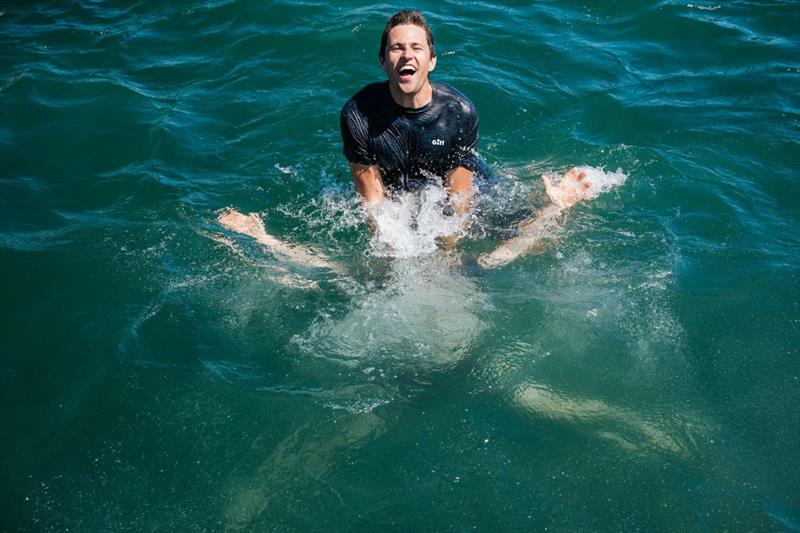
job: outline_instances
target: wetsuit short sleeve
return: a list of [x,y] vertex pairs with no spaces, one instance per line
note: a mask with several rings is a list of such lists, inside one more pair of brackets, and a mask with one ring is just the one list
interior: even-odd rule
[[369,127],[367,122],[363,116],[359,113],[354,101],[351,101],[341,109],[340,118],[340,126],[343,143],[343,153],[349,162],[364,165],[371,165],[375,164],[374,159],[369,150]]
[[473,172],[477,171],[479,167],[477,152],[478,130],[478,115],[473,105],[469,101],[468,110],[463,116],[462,121],[461,132],[458,136],[458,141],[453,147],[453,152],[450,156],[456,167],[461,166]]

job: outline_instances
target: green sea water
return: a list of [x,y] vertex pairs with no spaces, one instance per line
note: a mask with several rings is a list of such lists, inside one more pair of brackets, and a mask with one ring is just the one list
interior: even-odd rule
[[[428,250],[409,225],[401,253],[384,253],[370,239],[341,150],[338,110],[365,83],[384,79],[376,58],[382,24],[401,5],[237,0],[156,2],[82,1],[8,2],[0,5],[0,268],[3,317],[0,335],[0,531],[800,531],[800,68],[800,3],[791,1],[418,2],[433,27],[439,56],[434,78],[453,85],[472,99],[480,116],[479,150],[488,167],[470,236],[460,244],[460,266]],[[549,250],[488,271],[475,266],[474,257],[498,245],[541,199],[538,173],[562,171],[583,164],[626,175],[624,183],[571,210]],[[216,224],[217,210],[228,207],[260,213],[272,235],[325,253],[345,266],[343,275],[291,264]]]

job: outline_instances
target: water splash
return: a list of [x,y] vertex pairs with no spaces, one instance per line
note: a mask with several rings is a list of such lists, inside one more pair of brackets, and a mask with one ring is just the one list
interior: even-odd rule
[[296,336],[294,341],[303,353],[365,370],[365,379],[385,378],[391,380],[397,372],[438,370],[458,364],[484,327],[478,311],[486,304],[474,281],[448,267],[453,265],[444,257],[432,256],[395,260],[388,275],[380,287],[367,292],[351,301],[344,316],[334,317],[326,314],[320,315],[305,334]]
[[[587,166],[579,166],[579,170],[586,173],[587,177],[592,183],[592,189],[596,191],[597,195],[623,185],[629,176],[620,168],[613,172],[609,172],[597,167]],[[590,199],[596,198],[596,196],[591,196]]]
[[[580,182],[575,182],[573,172],[569,171],[562,177],[555,180],[551,179],[557,186],[555,191],[548,189],[550,195],[556,193],[559,198],[563,196],[567,197],[576,195],[579,200],[584,202],[594,200],[601,194],[624,184],[628,177],[620,168],[613,172],[607,172],[600,168],[585,165],[574,168],[578,171],[578,180],[581,174],[585,175]],[[585,189],[579,187],[580,183],[585,187],[589,186]],[[558,198],[553,198],[554,202],[558,203]]]
[[382,203],[370,210],[369,214],[376,223],[377,231],[371,243],[371,254],[378,257],[410,258],[434,253],[438,250],[437,239],[449,235],[461,233],[462,218],[455,216],[448,216],[444,211],[447,200],[447,194],[443,187],[432,185],[418,192],[409,192],[399,195],[396,200]]

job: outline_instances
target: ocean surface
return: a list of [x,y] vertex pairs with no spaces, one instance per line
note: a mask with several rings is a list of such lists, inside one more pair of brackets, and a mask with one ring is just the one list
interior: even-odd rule
[[[382,237],[371,238],[341,150],[338,116],[342,104],[365,83],[385,79],[376,57],[382,24],[400,5],[345,2],[227,0],[158,2],[81,0],[9,2],[0,5],[0,290],[0,531],[800,531],[800,3],[795,1],[419,2],[437,37],[438,64],[432,78],[452,85],[472,99],[480,116],[479,152],[486,163],[470,232],[453,255],[436,252],[435,230],[448,222],[435,186],[395,206]],[[540,249],[499,268],[482,269],[475,259],[516,234],[515,226],[543,205],[540,173],[562,173],[577,164],[611,180],[602,194],[571,209]],[[259,213],[271,235],[337,261],[336,272],[292,262],[216,222],[220,208]]]

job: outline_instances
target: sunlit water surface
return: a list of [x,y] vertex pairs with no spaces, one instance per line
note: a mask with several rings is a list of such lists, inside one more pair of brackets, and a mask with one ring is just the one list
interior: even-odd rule
[[[471,230],[454,254],[437,251],[436,239],[459,225],[441,213],[445,195],[437,186],[403,198],[378,213],[380,232],[371,239],[339,147],[338,110],[361,85],[382,78],[375,51],[391,5],[223,1],[202,2],[27,2],[0,7],[0,189],[0,244],[4,308],[0,362],[0,529],[38,531],[238,530],[293,531],[612,531],[800,531],[800,322],[799,51],[800,8],[796,2],[677,2],[549,3],[421,2],[437,37],[439,60],[434,76],[469,95],[480,113],[480,151],[488,170],[479,179]],[[482,269],[476,259],[515,234],[515,226],[545,204],[538,174],[561,172],[584,164],[602,193],[575,208],[547,236],[547,248],[496,269]],[[328,256],[342,266],[336,272],[292,263],[216,223],[217,211],[225,207],[261,213],[270,234]]]

